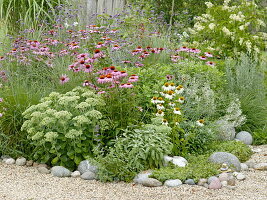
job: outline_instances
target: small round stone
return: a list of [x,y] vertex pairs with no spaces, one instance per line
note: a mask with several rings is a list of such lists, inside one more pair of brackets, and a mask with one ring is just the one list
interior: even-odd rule
[[227,186],[227,184],[228,186],[227,181],[222,181],[221,183],[223,187]]
[[217,178],[215,179],[213,179],[209,185],[209,189],[219,189],[223,186],[222,185],[219,179]]
[[26,163],[26,158],[22,157],[18,158],[16,161],[16,165],[20,166],[24,166]]
[[76,178],[81,176],[80,172],[79,171],[75,171],[71,173],[71,177]]
[[44,174],[49,174],[50,172],[51,171],[44,167],[38,167],[37,169],[39,173]]
[[175,179],[171,180],[166,180],[164,184],[164,186],[171,187],[177,187],[181,185],[182,185],[182,181],[178,179]]
[[185,182],[185,184],[191,185],[195,185],[195,183],[193,179],[187,179]]
[[201,179],[199,180],[197,185],[202,186],[209,181],[206,179]]
[[29,167],[31,167],[33,164],[33,160],[30,160],[26,162],[26,166]]
[[229,177],[228,173],[221,173],[219,176],[219,180],[222,181],[226,181],[230,178]]
[[246,176],[244,174],[240,173],[236,176],[237,181],[238,180],[242,180],[240,181],[245,180]]
[[16,161],[12,158],[7,158],[5,161],[6,164],[10,165],[15,164]]

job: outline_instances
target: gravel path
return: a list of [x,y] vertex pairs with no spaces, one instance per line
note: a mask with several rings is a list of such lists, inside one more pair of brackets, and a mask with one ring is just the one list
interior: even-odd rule
[[[251,170],[243,173],[246,175],[246,180],[237,182],[235,189],[224,188],[219,190],[210,190],[203,187],[183,185],[177,188],[157,187],[159,188],[149,188],[137,185],[122,183],[103,183],[95,181],[86,181],[79,178],[60,178],[52,177],[52,174],[46,175],[38,173],[36,168],[30,167],[21,167],[13,165],[12,166],[0,163],[0,200],[128,200],[132,199],[137,200],[175,200],[182,199],[191,200],[195,199],[202,200],[206,200],[210,199],[217,200],[224,200],[228,199],[241,200],[247,199],[252,200],[267,200],[267,171],[257,171]],[[250,161],[255,162],[267,162],[267,145],[262,146],[257,146],[263,151],[253,155]]]

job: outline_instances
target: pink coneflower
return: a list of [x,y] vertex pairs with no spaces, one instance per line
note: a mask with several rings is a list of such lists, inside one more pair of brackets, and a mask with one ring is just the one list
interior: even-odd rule
[[171,80],[175,77],[173,75],[166,75],[167,80]]
[[89,54],[87,53],[83,53],[78,55],[77,54],[77,59],[85,59],[89,57]]
[[195,48],[191,48],[190,50],[189,48],[189,52],[196,53],[200,53],[202,51],[200,50]]
[[133,55],[136,55],[140,53],[142,51],[134,50],[130,53]]
[[215,62],[209,61],[205,63],[210,66],[215,66]]
[[142,47],[140,46],[139,45],[136,49],[136,51],[141,52],[143,51]]
[[92,66],[92,65],[87,64],[85,65],[84,66],[84,72],[88,73],[92,72],[93,67]]
[[123,88],[132,88],[134,86],[130,83],[125,83],[127,84],[122,84],[118,87]]
[[101,75],[97,80],[98,83],[102,84],[106,83],[106,76],[105,75]]
[[205,52],[205,56],[208,57],[213,57],[213,55],[209,52]]
[[87,80],[85,80],[82,85],[85,86],[89,86],[90,84],[91,83]]
[[138,76],[134,75],[133,77],[133,75],[129,77],[128,82],[137,82],[138,80]]
[[199,56],[199,59],[203,60],[207,60],[207,57],[205,56]]
[[100,91],[96,94],[102,94],[106,93],[106,91]]
[[63,74],[60,78],[60,84],[64,84],[70,80],[66,74],[64,76]]
[[125,60],[120,62],[122,62],[122,63],[126,64],[131,63],[131,61]]
[[186,52],[190,49],[185,46],[183,46],[181,47],[180,48],[175,50],[177,52],[183,51]]
[[0,56],[0,61],[4,60],[6,58],[4,56]]
[[144,65],[144,64],[137,62],[135,64],[136,67],[143,67]]
[[94,47],[99,48],[104,47],[106,45],[102,42],[98,42],[98,44]]
[[121,47],[118,45],[113,45],[112,50],[119,50]]
[[118,76],[123,77],[125,77],[129,75],[125,72],[127,71],[120,71],[120,75]]

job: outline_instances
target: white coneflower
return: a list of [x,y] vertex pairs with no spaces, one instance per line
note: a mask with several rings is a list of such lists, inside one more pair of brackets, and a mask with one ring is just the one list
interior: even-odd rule
[[175,107],[176,104],[172,102],[170,102],[169,105],[171,107]]
[[180,108],[176,108],[178,107],[174,108],[174,109],[173,113],[176,114],[181,115],[181,113]]
[[169,83],[165,83],[162,87],[162,88],[164,91],[168,91],[171,90],[171,87]]
[[208,27],[209,27],[209,29],[213,30],[215,26],[215,24],[214,23],[210,23]]
[[168,125],[168,121],[165,119],[162,120],[162,125]]
[[170,100],[173,99],[173,98],[175,94],[175,92],[171,90],[166,93],[165,94],[165,98],[170,99]]
[[183,104],[185,100],[185,98],[184,97],[180,97],[178,100],[179,103]]
[[170,83],[170,90],[175,90],[176,87],[174,83]]
[[151,103],[156,104],[158,102],[158,98],[157,97],[153,97],[151,100]]
[[158,116],[163,117],[164,116],[164,112],[162,110],[158,110],[158,112],[156,114],[157,117],[160,117]]
[[157,104],[157,109],[160,110],[164,110],[166,108],[161,104]]
[[158,97],[157,99],[157,103],[162,104],[165,102],[163,98],[162,97]]
[[181,94],[184,90],[183,86],[182,85],[178,85],[180,86],[176,87],[176,91],[175,89],[176,94]]
[[202,126],[200,127],[204,126],[204,120],[202,119],[198,120],[197,120],[196,124],[199,126]]

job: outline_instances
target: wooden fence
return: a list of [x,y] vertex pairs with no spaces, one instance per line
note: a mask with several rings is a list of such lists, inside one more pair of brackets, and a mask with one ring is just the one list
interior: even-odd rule
[[94,19],[92,16],[92,15],[97,14],[101,14],[106,13],[110,15],[113,15],[119,12],[119,10],[122,10],[125,5],[126,1],[127,0],[72,0],[75,6],[80,8],[78,14],[81,22],[86,24],[91,23],[95,20]]

